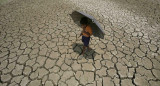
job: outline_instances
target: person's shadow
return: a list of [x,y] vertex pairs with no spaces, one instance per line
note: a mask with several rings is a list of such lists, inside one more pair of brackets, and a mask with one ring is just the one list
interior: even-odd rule
[[[83,44],[77,43],[73,43],[72,45],[73,51],[79,54],[80,56],[82,54],[83,46]],[[94,62],[94,57],[95,57],[97,53],[91,48],[91,50],[90,51],[86,51],[84,57],[86,59],[93,59]],[[86,48],[86,50],[87,50],[87,49]]]

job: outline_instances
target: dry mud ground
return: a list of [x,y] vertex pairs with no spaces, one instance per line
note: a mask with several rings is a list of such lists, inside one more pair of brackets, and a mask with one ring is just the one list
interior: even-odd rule
[[[12,0],[12,1],[4,3],[0,5],[0,86],[160,86],[160,16],[160,0]],[[96,20],[100,23],[106,34],[104,39],[100,39],[92,36],[92,39],[90,43],[91,51],[86,53],[84,58],[79,59],[79,54],[82,50],[82,45],[81,38],[78,38],[81,30],[73,21],[70,15],[74,10],[78,10],[83,11],[95,17]]]

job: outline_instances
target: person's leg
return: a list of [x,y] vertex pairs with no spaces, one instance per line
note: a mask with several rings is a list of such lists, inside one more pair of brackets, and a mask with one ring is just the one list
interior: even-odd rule
[[84,51],[84,46],[85,42],[84,44],[85,40],[84,42],[85,38],[86,37],[82,36],[83,47],[81,55],[83,55]]
[[84,57],[84,55],[86,48],[84,45],[83,48],[82,54]]
[[89,48],[90,37],[88,39],[88,45],[87,48],[89,52],[91,50],[90,46]]
[[86,37],[82,36],[83,47],[82,52],[83,53],[79,54],[84,56],[85,48],[85,38]]
[[84,36],[83,37],[83,49],[82,54],[84,57],[84,54],[88,45],[88,38]]
[[92,49],[88,46],[90,45],[87,46],[88,51],[90,51]]

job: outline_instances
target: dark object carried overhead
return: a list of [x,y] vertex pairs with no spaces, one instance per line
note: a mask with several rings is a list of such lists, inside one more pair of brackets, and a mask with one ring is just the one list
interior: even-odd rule
[[94,19],[95,18],[83,12],[77,11],[73,11],[71,15],[70,13],[70,15],[75,23],[79,26],[80,26],[80,23],[79,23],[82,17],[87,17],[89,22],[90,27],[91,26],[93,34],[93,36],[98,37],[102,39],[104,39],[104,36],[105,34],[99,23]]

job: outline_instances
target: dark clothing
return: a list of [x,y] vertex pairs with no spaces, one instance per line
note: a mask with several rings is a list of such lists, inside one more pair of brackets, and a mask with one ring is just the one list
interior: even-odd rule
[[84,45],[84,46],[88,47],[90,39],[90,37],[88,37],[82,36],[82,41]]

